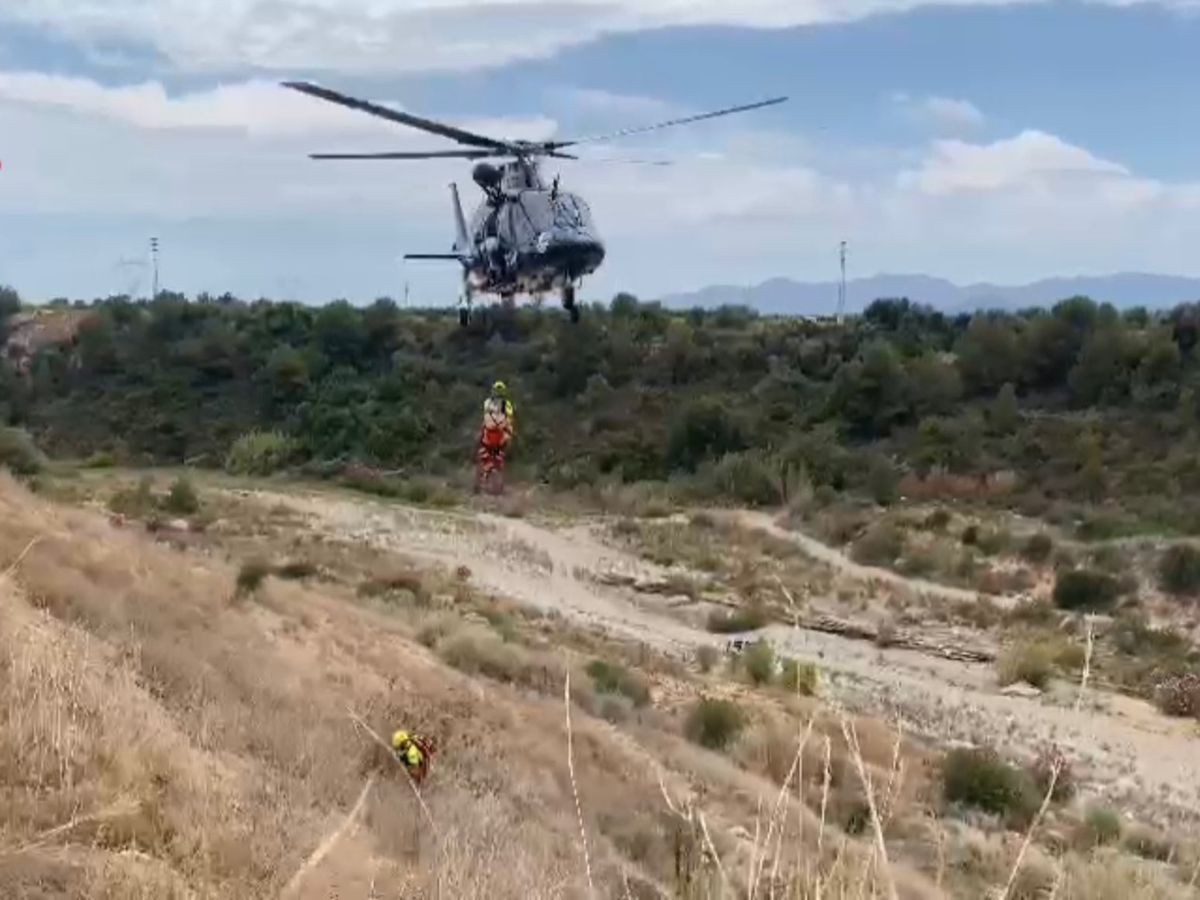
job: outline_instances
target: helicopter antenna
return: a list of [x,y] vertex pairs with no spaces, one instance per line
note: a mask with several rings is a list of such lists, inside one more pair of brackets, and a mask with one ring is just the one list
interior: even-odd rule
[[836,320],[839,325],[843,323],[845,306],[847,297],[846,276],[846,266],[848,244],[846,240],[840,242],[839,251],[841,277],[839,288],[838,302]]

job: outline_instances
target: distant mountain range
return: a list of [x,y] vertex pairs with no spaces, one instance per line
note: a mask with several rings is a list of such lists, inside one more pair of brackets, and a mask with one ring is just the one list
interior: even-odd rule
[[[1200,301],[1200,278],[1122,272],[1108,276],[1053,278],[1018,286],[1006,286],[983,283],[961,286],[943,279],[922,275],[878,275],[847,282],[847,312],[859,312],[877,298],[905,298],[952,313],[985,309],[1013,310],[1050,305],[1078,294],[1121,307],[1144,306],[1150,308],[1170,307],[1180,303]],[[660,298],[664,305],[675,308],[711,308],[728,304],[749,306],[764,314],[831,315],[837,310],[838,285],[834,282],[799,282],[777,277],[752,287],[717,285],[689,293],[671,295]]]

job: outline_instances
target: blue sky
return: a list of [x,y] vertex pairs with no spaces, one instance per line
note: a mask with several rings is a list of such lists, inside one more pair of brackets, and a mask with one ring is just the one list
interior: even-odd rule
[[475,203],[467,167],[457,163],[321,164],[305,159],[308,150],[436,148],[440,141],[279,90],[280,78],[305,77],[508,137],[588,134],[777,94],[790,95],[789,105],[597,148],[589,156],[669,158],[669,170],[590,161],[563,165],[564,180],[592,202],[610,257],[584,290],[592,298],[627,288],[647,297],[717,283],[750,283],[781,275],[822,281],[836,274],[836,242],[850,240],[852,273],[924,272],[963,281],[1019,282],[1045,276],[1133,270],[1200,275],[1200,17],[1190,3],[924,3],[919,0],[697,0],[693,4],[652,0],[513,0],[475,8],[445,0],[106,0],[5,0],[0,20],[0,275],[33,298],[146,289],[145,243],[151,233],[163,240],[163,283],[183,290],[362,301],[411,285],[414,300],[448,303],[456,291],[454,270],[397,261],[405,250],[444,250],[452,238],[446,183],[457,178]]

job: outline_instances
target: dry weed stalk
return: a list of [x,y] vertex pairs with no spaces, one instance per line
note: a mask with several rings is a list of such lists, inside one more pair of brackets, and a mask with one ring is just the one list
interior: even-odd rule
[[[281,900],[297,896],[305,876],[320,863],[345,835],[355,827],[377,776],[373,773],[366,781],[355,803],[345,818],[318,846],[289,880],[280,894]],[[370,895],[374,895],[374,880],[372,882]]]
[[891,875],[883,829],[874,795],[874,791],[867,773],[856,730],[843,712],[841,716],[841,728],[848,745],[857,773],[864,788],[876,845],[876,849],[889,900],[898,900],[895,884]]
[[576,779],[573,757],[573,732],[571,724],[570,708],[571,704],[570,693],[570,666],[567,664],[564,688],[565,719],[567,739],[567,759],[569,776],[573,794],[580,833],[581,847],[589,892],[589,896],[594,896],[595,891],[593,882],[590,857],[585,827]]
[[[1012,894],[1019,873],[1036,831],[1044,817],[1053,798],[1058,781],[1065,763],[1065,756],[1056,752],[1046,791],[1041,803],[1023,838],[1018,852],[1000,900],[1008,900]],[[1089,676],[1094,646],[1094,623],[1089,615],[1087,621],[1087,633],[1084,664],[1082,670],[1079,689],[1074,706],[1075,711],[1080,711]]]
[[[796,775],[802,763],[803,752],[811,735],[815,720],[810,717],[807,727],[799,739],[796,753],[777,797],[768,822],[768,830],[762,846],[762,855],[759,857],[758,824],[756,820],[756,840],[752,851],[748,897],[754,897],[758,891],[772,840],[778,825],[780,840],[783,832],[782,818],[785,824],[787,811],[785,803],[792,780]],[[775,856],[775,871],[778,865],[778,852]],[[772,883],[775,876],[773,870]]]
[[42,539],[41,534],[30,540],[26,546],[0,576],[6,579],[12,576],[28,554]]

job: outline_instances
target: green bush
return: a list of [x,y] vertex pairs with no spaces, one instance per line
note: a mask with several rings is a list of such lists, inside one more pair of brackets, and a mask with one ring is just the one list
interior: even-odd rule
[[1133,826],[1126,832],[1123,842],[1123,846],[1127,851],[1145,859],[1161,862],[1166,862],[1175,857],[1176,849],[1174,842],[1167,836],[1146,826]]
[[997,662],[997,672],[1001,685],[1008,685],[1018,682],[1024,682],[1040,689],[1046,688],[1054,672],[1057,648],[1045,642],[1014,644],[1003,652]]
[[614,694],[626,697],[637,707],[643,707],[650,702],[650,689],[644,680],[621,665],[598,658],[589,664],[586,671],[592,680],[593,686],[597,694]]
[[1165,549],[1160,558],[1158,568],[1158,579],[1160,587],[1166,592],[1177,595],[1195,596],[1200,590],[1200,549],[1187,544],[1178,544]]
[[45,467],[45,459],[29,434],[24,430],[17,428],[0,428],[0,467],[8,468],[15,476],[29,476],[39,474]]
[[777,504],[783,500],[778,472],[766,455],[756,450],[741,453],[727,454],[713,465],[704,467],[699,477],[709,483],[711,490],[720,495],[750,506],[767,506]]
[[988,556],[994,556],[1007,550],[1012,543],[1012,534],[1005,529],[982,529],[977,535],[976,545],[981,553]]
[[179,515],[191,515],[199,511],[200,505],[199,498],[190,480],[185,477],[181,477],[172,483],[167,495],[162,504],[164,511]]
[[867,489],[873,500],[880,506],[890,506],[895,502],[899,494],[900,475],[893,463],[885,457],[880,456],[873,459],[867,472]]
[[1083,569],[1077,569],[1059,573],[1054,586],[1053,597],[1055,605],[1061,609],[1100,612],[1111,610],[1115,606],[1120,594],[1120,585],[1118,580],[1107,574]]
[[280,578],[288,580],[303,580],[313,577],[319,573],[318,566],[306,560],[292,560],[274,567],[273,574]]
[[283,469],[291,462],[297,451],[296,441],[279,431],[252,431],[238,438],[231,447],[225,462],[226,471],[234,475],[265,476],[273,474]]
[[523,681],[526,662],[524,654],[520,648],[503,640],[494,633],[472,629],[466,629],[448,639],[438,647],[439,654],[447,664],[469,675],[483,675],[498,681],[511,683]]
[[711,645],[704,645],[698,648],[696,655],[697,663],[702,673],[710,673],[720,659],[720,651],[715,647]]
[[707,626],[710,632],[721,634],[733,634],[757,630],[766,624],[766,614],[761,608],[752,606],[731,611],[727,610],[713,610],[708,617]]
[[108,508],[113,512],[123,516],[138,517],[148,516],[154,512],[157,506],[153,491],[153,483],[149,476],[143,476],[134,487],[127,486],[118,489],[108,501]]
[[857,562],[868,565],[887,566],[893,565],[904,552],[904,536],[900,528],[893,521],[883,520],[870,526],[867,530],[853,545],[851,555]]
[[1030,536],[1023,544],[1021,554],[1027,561],[1037,564],[1044,564],[1052,557],[1054,549],[1054,541],[1050,536],[1044,533],[1037,533]]
[[1081,827],[1083,843],[1089,848],[1114,844],[1120,840],[1123,828],[1121,818],[1118,812],[1108,807],[1094,806],[1087,811]]
[[741,661],[747,676],[752,683],[758,685],[764,685],[769,684],[774,680],[776,663],[774,650],[771,644],[765,640],[758,640],[742,653]]
[[815,696],[817,692],[819,675],[818,669],[815,664],[788,658],[783,660],[781,667],[780,682],[781,686],[790,692],[797,692],[805,696]]
[[691,741],[712,750],[724,750],[736,739],[746,724],[746,717],[740,708],[732,701],[705,697],[699,700],[692,707],[684,724],[684,734]]
[[924,520],[922,525],[926,530],[938,532],[944,531],[949,524],[952,518],[950,512],[943,508],[937,508],[930,513]]
[[235,584],[235,596],[240,598],[256,594],[271,573],[271,566],[262,559],[253,559],[243,563],[239,570]]
[[89,456],[81,464],[83,468],[94,469],[102,469],[113,468],[116,464],[116,460],[114,454],[109,451],[96,451]]
[[991,748],[970,749],[959,748],[947,753],[940,768],[944,798],[949,802],[976,808],[1002,817],[1015,824],[1027,823],[1040,804],[1035,785],[1028,773],[1004,760]]

